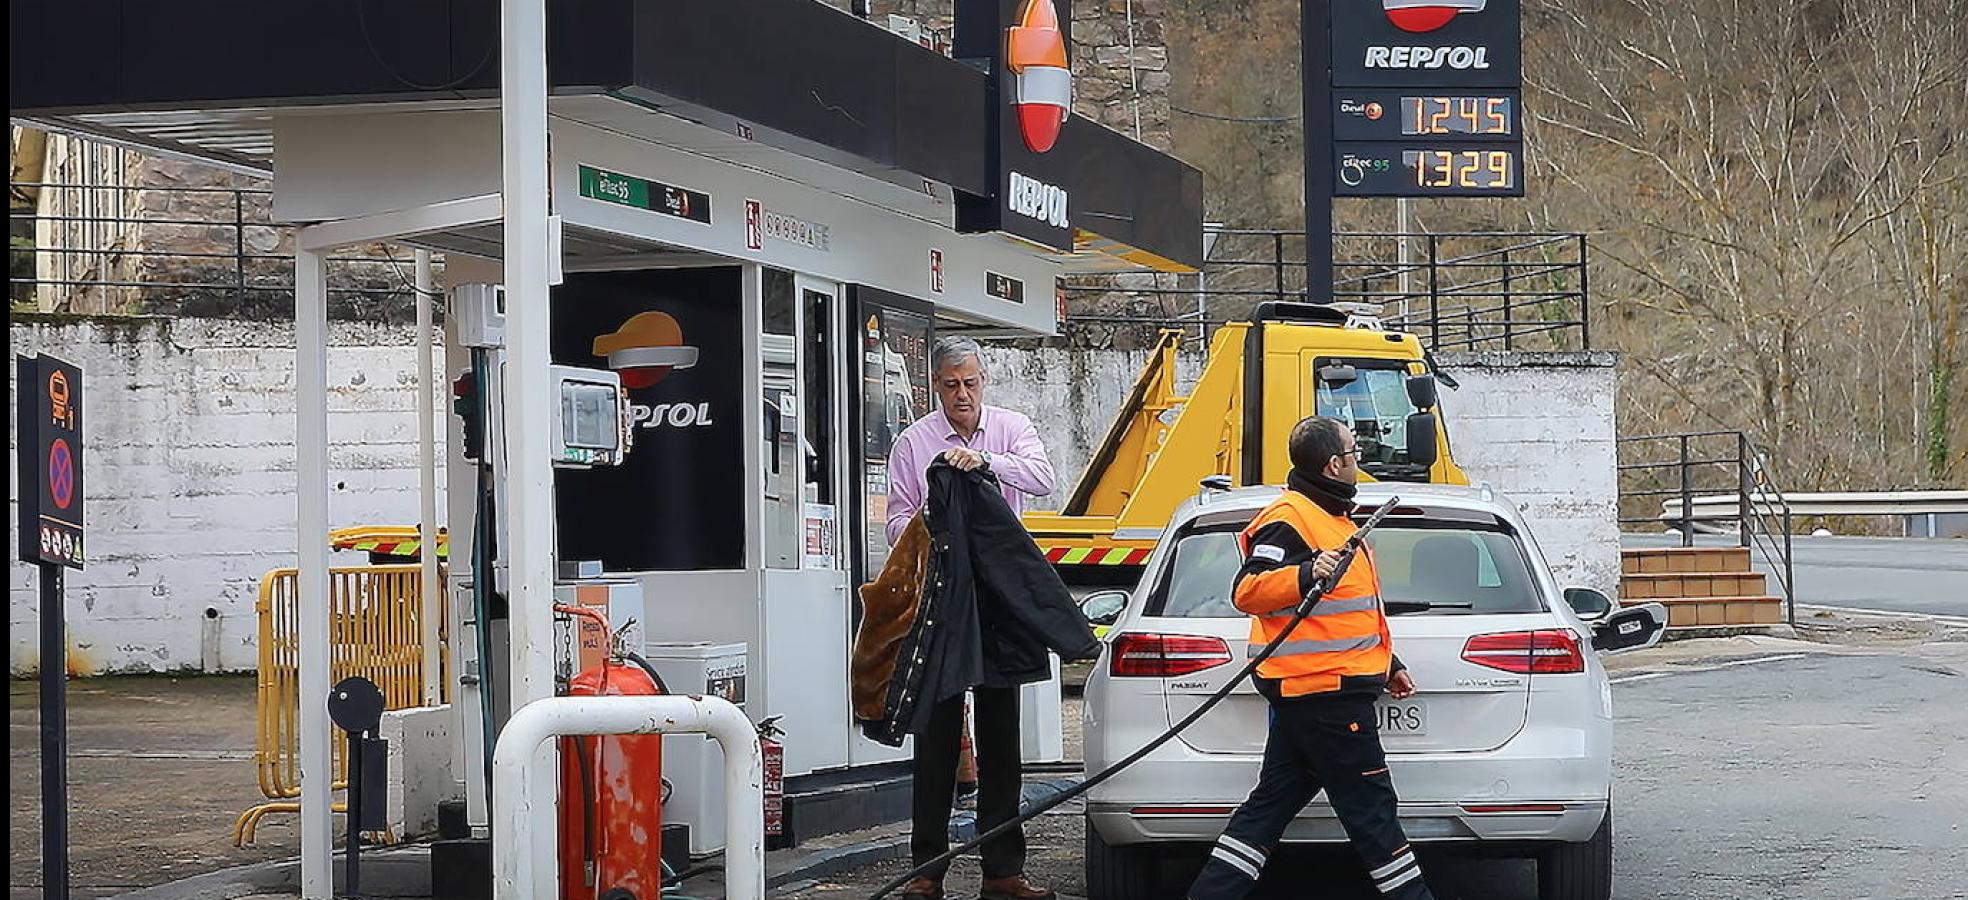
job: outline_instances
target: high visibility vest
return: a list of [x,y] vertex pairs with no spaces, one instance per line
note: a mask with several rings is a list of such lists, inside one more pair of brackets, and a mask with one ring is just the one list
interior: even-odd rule
[[[1378,593],[1378,580],[1370,553],[1363,546],[1337,585],[1329,589],[1268,660],[1259,666],[1257,675],[1278,681],[1282,696],[1298,696],[1337,690],[1346,676],[1387,676],[1392,658],[1391,637]],[[1248,560],[1255,533],[1276,522],[1287,522],[1312,549],[1336,551],[1358,530],[1349,518],[1332,515],[1297,491],[1287,490],[1257,516],[1239,537],[1240,547]],[[1288,625],[1296,600],[1280,610],[1252,617],[1248,653],[1254,657]],[[1287,584],[1296,585],[1295,570]]]

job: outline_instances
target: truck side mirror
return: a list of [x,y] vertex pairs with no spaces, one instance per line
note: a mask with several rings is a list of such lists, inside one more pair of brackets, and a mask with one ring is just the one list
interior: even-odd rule
[[1437,461],[1437,422],[1434,412],[1418,412],[1409,415],[1406,420],[1406,453],[1409,464],[1431,466]]
[[1358,379],[1358,372],[1356,368],[1350,365],[1342,364],[1331,364],[1318,368],[1317,374],[1320,381],[1331,387],[1336,388],[1350,384]]
[[1436,407],[1439,400],[1435,377],[1431,374],[1411,375],[1405,381],[1406,390],[1412,406],[1419,410],[1430,410]]

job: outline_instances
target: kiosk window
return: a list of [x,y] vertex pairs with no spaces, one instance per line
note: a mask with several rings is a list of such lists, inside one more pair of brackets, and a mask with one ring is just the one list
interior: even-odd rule
[[886,535],[889,456],[896,438],[912,423],[930,411],[929,354],[933,328],[930,316],[864,301],[858,311],[861,332],[860,427],[862,466],[860,481],[862,521],[862,578],[871,578],[886,564],[889,547]]
[[791,273],[767,268],[763,271],[762,312],[760,341],[763,400],[761,442],[763,465],[763,520],[765,563],[770,568],[799,568],[801,564],[805,468],[801,459],[802,409],[799,397],[797,338],[798,319]]

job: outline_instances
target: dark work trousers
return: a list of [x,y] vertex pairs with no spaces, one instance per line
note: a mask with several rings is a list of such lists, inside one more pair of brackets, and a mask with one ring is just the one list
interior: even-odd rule
[[1274,705],[1259,782],[1245,802],[1234,812],[1188,895],[1191,900],[1240,900],[1248,895],[1288,824],[1323,790],[1382,896],[1400,900],[1432,900],[1397,817],[1397,801],[1379,739],[1373,702],[1365,697],[1292,698]]
[[[964,698],[959,696],[939,704],[932,713],[926,731],[916,736],[914,747],[912,856],[918,866],[946,852],[964,718]],[[1022,789],[1018,688],[976,688],[972,690],[975,722],[974,743],[978,771],[977,824],[979,834],[1018,815]],[[981,846],[983,877],[988,878],[1013,877],[1024,872],[1025,844],[1022,828],[1017,828]],[[941,879],[948,865],[926,873],[930,878]]]

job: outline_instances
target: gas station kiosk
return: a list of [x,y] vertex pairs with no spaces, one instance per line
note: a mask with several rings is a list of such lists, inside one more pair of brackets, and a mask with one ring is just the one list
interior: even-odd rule
[[[814,0],[531,2],[451,4],[270,4],[219,27],[172,4],[120,3],[120,31],[94,28],[90,3],[12,9],[11,112],[17,120],[271,175],[276,219],[296,224],[299,538],[303,597],[327,593],[326,261],[333,248],[383,240],[444,253],[444,377],[458,397],[440,467],[448,496],[455,777],[467,786],[474,824],[487,824],[484,730],[575,671],[573,628],[552,604],[601,606],[676,692],[718,694],[782,729],[790,837],[869,825],[829,793],[907,774],[907,755],[861,738],[848,709],[848,661],[860,585],[883,565],[888,448],[903,426],[932,410],[928,349],[939,335],[1038,336],[1056,329],[1058,277],[1072,272],[1191,271],[1201,262],[1201,176],[1189,165],[1065,110],[1066,68],[1013,64],[1006,46],[1072,46],[1070,0],[958,0],[953,59]],[[716,750],[693,734],[665,739],[666,821],[691,820],[693,852],[717,850]],[[326,712],[303,708],[303,873],[308,896],[327,896]],[[1027,689],[1026,758],[1060,759],[1058,681]],[[302,697],[326,696],[328,624],[324,607],[303,603]],[[84,45],[124,63],[79,79],[66,61]]]

